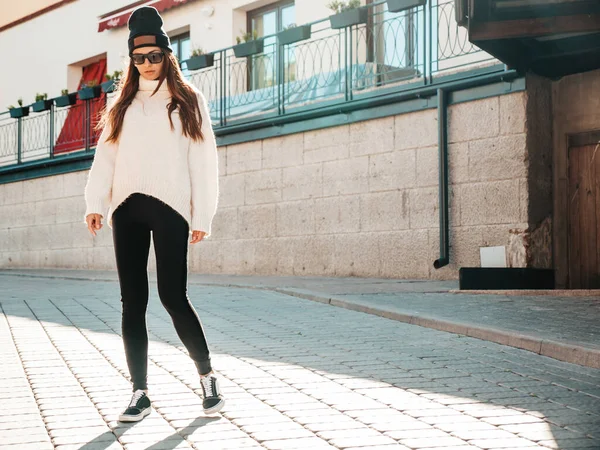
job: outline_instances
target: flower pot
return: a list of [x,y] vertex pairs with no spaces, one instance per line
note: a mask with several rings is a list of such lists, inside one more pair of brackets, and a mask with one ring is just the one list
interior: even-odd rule
[[310,39],[311,35],[311,25],[304,25],[291,28],[283,31],[278,34],[279,45],[286,45],[309,39]]
[[101,84],[101,88],[104,93],[110,93],[115,91],[117,86],[115,80],[108,80],[102,83]]
[[63,107],[70,106],[75,104],[77,100],[77,93],[72,93],[65,95],[55,98],[55,105],[58,107]]
[[330,16],[330,20],[331,28],[336,29],[340,29],[348,27],[354,25],[362,24],[366,24],[368,19],[368,9],[363,7],[350,10],[337,14]]
[[239,44],[233,47],[234,54],[238,58],[246,57],[261,53],[263,52],[264,46],[264,40],[262,39],[255,40]]
[[192,70],[198,70],[214,66],[214,54],[204,54],[200,55],[194,56],[189,59],[185,61],[187,69]]
[[389,12],[398,12],[406,10],[411,8],[425,5],[427,0],[387,0],[387,6]]
[[30,115],[29,114],[29,106],[24,106],[26,107],[16,107],[9,110],[11,118],[19,118]]
[[78,91],[80,101],[81,100],[89,100],[94,99],[100,96],[102,92],[101,90],[101,86],[95,86],[91,87],[87,87],[82,89]]
[[41,100],[32,104],[32,108],[33,112],[40,112],[45,111],[50,109],[53,102],[52,100]]

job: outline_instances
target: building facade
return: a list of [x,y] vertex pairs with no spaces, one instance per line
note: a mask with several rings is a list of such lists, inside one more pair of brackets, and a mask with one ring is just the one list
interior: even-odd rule
[[[555,81],[515,72],[469,43],[466,33],[455,21],[454,1],[363,1],[354,24],[338,24],[352,14],[331,19],[326,0],[288,0],[102,1],[39,2],[39,10],[12,10],[0,27],[0,44],[14,69],[3,73],[0,105],[14,104],[20,95],[28,106],[39,91],[55,99],[63,88],[71,92],[128,64],[126,18],[135,7],[147,3],[161,9],[166,28],[187,78],[207,95],[219,146],[221,195],[212,238],[190,249],[190,270],[209,273],[351,276],[456,279],[459,268],[491,264],[481,254],[491,247],[498,256],[492,264],[555,270],[558,283],[569,287],[568,239],[563,211],[566,199],[555,193],[566,175],[563,134],[600,129],[591,97],[579,94],[587,116],[579,121],[568,99],[582,83],[595,86],[600,79],[596,72]],[[83,192],[97,137],[91,126],[107,95],[98,98],[30,114],[18,119],[0,113],[0,267],[50,267],[111,269],[115,267],[111,233],[107,226],[93,239],[83,222]],[[190,51],[200,48],[209,55],[208,67],[197,68]],[[255,29],[258,39],[236,48],[236,37]]]

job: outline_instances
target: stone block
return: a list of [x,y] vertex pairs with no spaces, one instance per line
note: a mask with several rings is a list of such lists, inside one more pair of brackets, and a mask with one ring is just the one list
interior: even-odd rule
[[525,91],[506,95],[499,96],[500,118],[500,134],[504,135],[525,133],[526,129],[526,123],[527,119],[526,115],[527,93]]
[[294,238],[293,243],[293,258],[294,275],[298,276],[313,275],[326,276],[335,274],[335,268],[334,255],[335,247],[334,236],[307,236],[309,237]]
[[377,233],[353,233],[351,234],[341,234],[335,235],[335,276],[350,276],[373,277],[378,277],[381,263],[380,247],[380,242]]
[[371,192],[384,191],[411,188],[416,185],[416,156],[414,150],[406,150],[402,151],[396,151],[379,155],[370,156],[369,179],[369,188]]
[[35,223],[35,203],[31,202],[5,206],[5,212],[7,216],[3,226],[16,227],[24,227],[33,226]]
[[23,202],[24,188],[24,181],[19,181],[17,182],[13,182],[0,185],[0,205],[8,205],[19,204]]
[[217,211],[213,220],[212,231],[212,237],[217,240],[230,239],[234,239],[238,238],[238,210],[236,206],[232,208],[219,208]]
[[353,232],[357,232],[360,228],[360,205],[359,198],[355,196],[342,196],[340,197],[332,197],[317,199],[315,201],[316,234],[322,234]]
[[350,141],[349,148],[351,157],[368,155],[372,154],[389,152],[394,149],[394,117],[388,117],[386,118],[362,121],[350,125]]
[[373,193],[361,195],[360,200],[361,231],[385,231],[406,229],[409,228],[410,210],[409,195],[409,191],[389,191],[387,192]]
[[276,238],[274,239],[259,239],[255,240],[255,274],[263,274],[293,275],[294,271],[294,243],[297,238]]
[[410,191],[410,228],[413,229],[430,228],[439,227],[439,190],[438,186],[433,188],[427,188],[415,189]]
[[[72,238],[68,232],[71,228],[71,224],[67,224],[69,229],[65,231],[64,224],[51,226],[45,225],[35,226],[28,228],[25,245],[24,250],[42,250],[47,249],[51,250],[59,248],[68,248],[72,247]],[[60,230],[55,227],[62,227]],[[64,238],[66,234],[69,238]]]
[[195,272],[208,273],[223,273],[223,254],[221,246],[222,241],[214,241],[211,237],[204,241],[200,242],[197,246],[193,246],[190,255],[192,259],[192,267]]
[[448,123],[449,143],[469,141],[497,136],[499,133],[499,102],[498,97],[494,97],[475,101],[456,104],[449,107]]
[[347,145],[350,141],[350,127],[345,125],[315,130],[304,132],[304,150],[313,150],[341,145]]
[[83,223],[86,205],[85,204],[85,200],[83,195],[66,197],[52,200],[52,205],[54,209],[56,223]]
[[395,116],[395,149],[402,150],[424,147],[431,147],[437,145],[438,136],[437,113],[436,109],[422,111],[402,114]]
[[323,168],[322,163],[285,168],[283,170],[283,200],[293,200],[319,197],[323,195]]
[[274,203],[282,200],[282,169],[271,169],[258,171],[246,174],[246,204]]
[[262,154],[262,141],[255,141],[227,146],[226,151],[226,174],[231,175],[237,173],[259,170],[261,168]]
[[262,161],[262,168],[265,169],[285,167],[294,167],[303,164],[304,144],[304,133],[299,133],[285,136],[271,138],[263,140]]
[[89,173],[89,170],[82,170],[82,171],[70,173],[62,175],[63,179],[63,193],[65,197],[79,196],[83,196],[85,191],[85,186],[86,186]]
[[301,200],[290,202],[282,202],[277,205],[277,236],[294,236],[313,235],[315,232],[315,209],[313,200]]
[[462,185],[460,194],[461,206],[461,225],[507,224],[519,222],[520,213],[519,192],[519,180],[508,180],[483,183],[475,183]]
[[439,185],[439,151],[437,147],[429,147],[427,148],[420,148],[416,150],[416,183],[418,187],[435,186]]
[[454,184],[461,183],[469,181],[469,151],[468,142],[458,143],[449,145],[448,152],[448,169],[449,183]]
[[223,255],[223,273],[230,274],[250,274],[254,273],[255,259],[255,240],[242,238],[238,240],[224,241],[220,242],[221,247],[221,251]]
[[276,237],[277,216],[276,205],[259,205],[257,206],[250,206],[240,207],[238,213],[239,226],[238,237],[241,239]]
[[233,175],[230,175],[220,178],[219,183],[219,200],[218,207],[231,207],[245,204],[245,189],[246,187],[245,174],[237,174]]
[[4,228],[0,227],[0,252],[7,251],[11,251],[15,249],[15,245],[18,248],[23,239],[19,236],[14,235],[15,230],[17,235],[21,234],[23,229],[12,229]]
[[[93,240],[93,247],[113,247],[114,244],[112,234],[112,229],[108,226],[106,222],[103,222],[103,225],[101,229],[96,231],[97,235],[96,236],[92,236]],[[87,226],[84,224],[78,224],[74,223],[72,227],[77,227],[81,226],[87,230]]]
[[521,222],[529,222],[529,181],[525,178],[519,179],[519,216]]
[[[523,230],[527,229],[527,223],[522,223],[518,224],[509,224],[489,226],[481,226],[482,242],[482,246],[486,247],[491,246],[508,246],[510,240],[511,230]],[[508,247],[507,252],[508,254]]]
[[526,150],[526,134],[518,134],[516,135],[495,137],[491,139],[487,139],[469,142],[469,175],[471,181],[489,181],[507,179],[512,179],[525,177],[527,173]]
[[429,274],[429,267],[432,262],[427,259],[428,253],[428,234],[427,230],[412,230],[406,231],[383,232],[378,234],[381,262],[380,277],[418,279],[427,278]]
[[34,216],[34,225],[40,225],[53,224],[57,222],[57,205],[60,199],[51,199],[43,201],[38,201],[34,202],[34,207],[35,211]]
[[227,146],[222,146],[217,148],[218,161],[219,177],[223,177],[227,175]]
[[336,195],[355,194],[369,191],[369,158],[366,156],[343,160],[327,162],[323,164],[323,195],[327,196]]

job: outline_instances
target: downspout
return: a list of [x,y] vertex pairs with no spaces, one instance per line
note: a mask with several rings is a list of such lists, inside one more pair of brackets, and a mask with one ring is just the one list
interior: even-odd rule
[[433,264],[435,269],[439,269],[449,264],[449,213],[448,192],[449,188],[448,181],[448,137],[447,114],[447,105],[446,90],[437,88],[438,112],[438,142],[439,164],[439,206],[440,254],[439,259],[435,260]]

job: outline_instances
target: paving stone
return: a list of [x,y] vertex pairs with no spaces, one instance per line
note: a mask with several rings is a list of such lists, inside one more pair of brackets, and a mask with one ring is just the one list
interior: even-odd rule
[[479,447],[483,449],[515,449],[533,447],[537,447],[537,444],[531,441],[525,439],[519,438],[500,438],[498,439],[477,439],[469,441],[469,444]]

